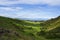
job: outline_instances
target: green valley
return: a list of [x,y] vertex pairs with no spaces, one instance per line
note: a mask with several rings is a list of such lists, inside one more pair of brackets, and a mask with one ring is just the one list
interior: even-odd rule
[[[11,18],[5,17],[0,16],[0,40],[56,40],[60,40],[60,30],[59,32],[60,28],[60,16],[54,19],[49,20],[42,22],[38,21],[34,21],[20,20]],[[55,39],[55,38],[56,38],[57,39]]]

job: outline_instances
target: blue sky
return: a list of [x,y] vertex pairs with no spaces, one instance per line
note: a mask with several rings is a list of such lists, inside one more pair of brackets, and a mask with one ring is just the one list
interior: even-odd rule
[[53,18],[54,18],[60,15],[60,0],[0,0],[0,16],[3,16],[15,18],[50,18],[48,19]]

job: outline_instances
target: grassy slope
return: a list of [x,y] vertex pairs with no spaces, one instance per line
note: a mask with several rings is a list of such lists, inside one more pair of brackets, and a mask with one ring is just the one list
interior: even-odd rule
[[[42,32],[43,34],[41,34],[47,38],[56,40],[60,40],[60,30],[59,32],[60,28],[60,16],[54,19],[49,20],[41,24],[42,28]],[[46,35],[43,35],[44,33]]]
[[5,17],[0,17],[0,40],[46,40],[42,38],[44,37],[39,37],[37,36],[37,32],[38,32],[42,31],[40,29],[40,22],[33,22],[33,23],[30,21],[26,21],[14,19],[9,18]]
[[[24,28],[25,30],[24,25],[26,24],[28,24],[23,21],[14,19],[13,19],[2,17],[0,17],[0,31],[1,29],[0,33],[1,37],[0,35],[0,40],[9,40],[7,39],[12,40],[33,40],[34,39],[33,36],[29,37],[31,36],[25,35]],[[19,26],[19,24],[20,24],[20,25]]]
[[41,24],[42,28],[45,29],[47,29],[43,31],[49,31],[53,29],[55,29],[55,28],[60,26],[60,16],[54,19],[48,20],[42,23]]
[[[59,17],[55,19],[49,20],[43,23],[38,22],[34,22],[21,20],[13,19],[5,17],[0,17],[0,40],[60,40],[60,39],[48,39],[44,38],[47,36],[48,37],[52,34],[50,34],[49,33],[51,33],[52,29],[53,31],[57,31],[55,29],[57,28],[58,29],[59,26],[60,28],[60,17]],[[43,36],[45,37],[41,36],[36,35],[39,34],[39,31],[41,34],[41,30],[45,31],[47,33],[48,31],[48,33],[49,35],[48,35]],[[42,26],[42,27],[41,28],[41,26]],[[43,28],[43,29],[42,30],[42,28]],[[44,32],[44,34],[45,34],[45,33]],[[53,34],[53,36],[54,36],[54,35]]]

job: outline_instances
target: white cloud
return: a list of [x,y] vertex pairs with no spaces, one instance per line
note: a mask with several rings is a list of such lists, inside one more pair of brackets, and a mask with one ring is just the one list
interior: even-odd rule
[[28,13],[30,14],[26,13],[24,14],[17,14],[17,17],[24,18],[39,18],[38,14]]
[[9,10],[14,10],[14,9],[7,7],[0,7],[0,10],[11,11]]
[[[48,15],[41,13],[42,14],[38,13],[34,13],[28,12],[25,12],[21,13],[16,13],[15,17],[16,15],[16,18],[47,18],[51,19],[49,18],[54,18],[54,17],[50,15],[49,17]],[[28,13],[29,13],[29,14],[28,15]],[[46,15],[46,16],[45,17],[45,15]],[[52,17],[50,17],[50,16],[51,16]]]
[[[16,13],[13,13],[11,12],[11,13],[9,12],[9,13],[0,13],[0,16],[12,17],[11,18],[32,18],[33,20],[34,18],[47,18],[50,19],[50,18],[54,18],[59,15],[54,16],[52,13],[51,14],[46,12],[39,12],[38,14],[37,12],[31,12],[31,11],[28,12],[28,11],[23,11],[23,12],[16,12]],[[52,15],[51,15],[52,14]]]
[[0,7],[0,10],[11,11],[18,11],[24,9],[21,7],[14,7],[16,8],[10,7]]
[[0,13],[0,16],[8,17],[12,18],[16,18],[16,15],[14,14],[15,15],[6,13]]
[[60,5],[60,0],[0,0],[0,4],[4,5],[13,4],[43,4],[54,5]]

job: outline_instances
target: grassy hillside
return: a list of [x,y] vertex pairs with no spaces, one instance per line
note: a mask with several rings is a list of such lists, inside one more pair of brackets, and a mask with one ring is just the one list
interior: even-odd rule
[[42,32],[41,30],[40,35],[42,35],[46,37],[46,38],[53,39],[57,39],[55,40],[59,39],[60,40],[60,30],[59,32],[60,28],[60,16],[58,17],[50,20],[44,21],[46,22],[41,23],[42,29],[41,27]]
[[41,31],[40,30],[40,22],[33,22],[21,20],[13,19],[5,17],[1,17],[0,15],[0,40],[37,40],[37,35],[36,37],[37,32]]
[[42,22],[37,21],[37,22],[32,21],[20,20],[9,18],[0,16],[0,40],[60,40],[60,30],[59,32],[60,28],[60,16],[54,19],[49,20]]
[[46,21],[42,23],[41,24],[42,28],[45,29],[47,29],[43,31],[49,31],[58,27],[60,27],[60,15],[59,17],[52,19]]

